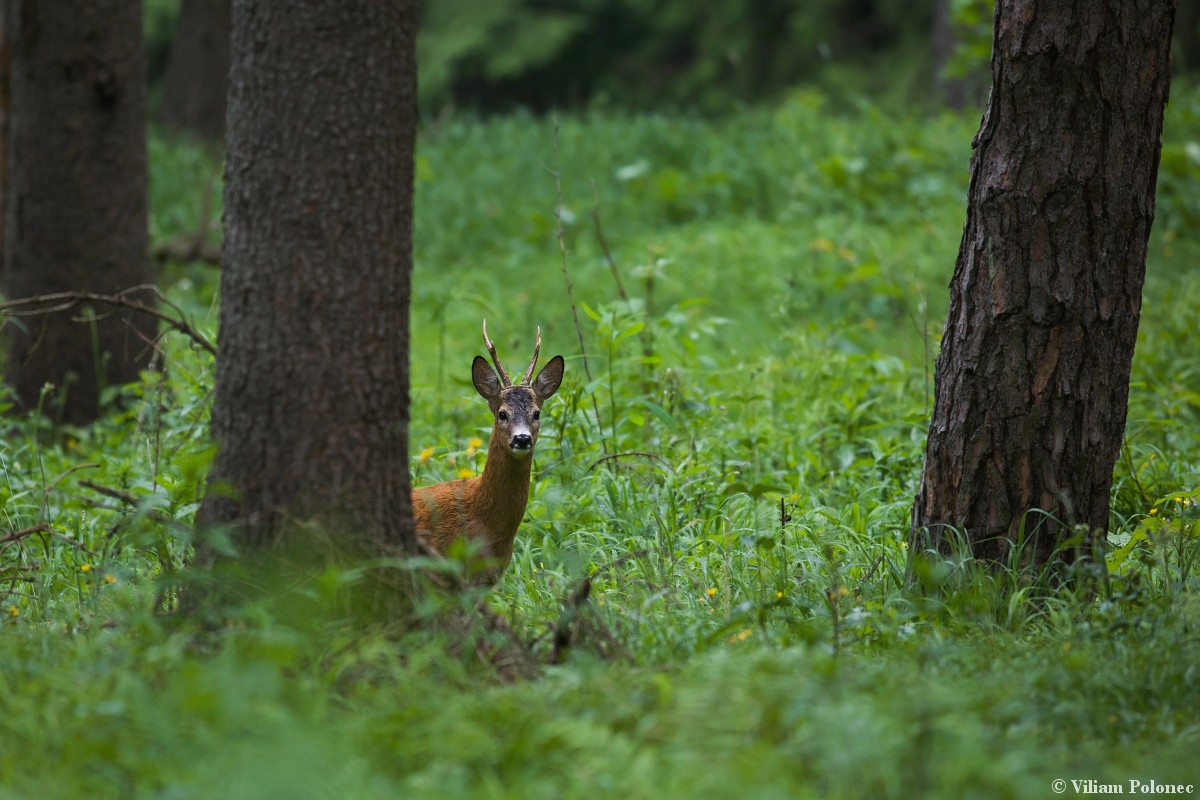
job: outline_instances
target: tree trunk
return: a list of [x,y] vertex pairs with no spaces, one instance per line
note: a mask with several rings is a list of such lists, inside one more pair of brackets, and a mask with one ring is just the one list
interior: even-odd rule
[[934,65],[934,86],[935,94],[949,109],[960,110],[966,105],[966,87],[963,77],[952,77],[946,74],[956,46],[956,36],[951,5],[951,0],[934,0],[934,21],[931,40]]
[[164,78],[160,117],[165,124],[173,128],[190,132],[210,141],[221,142],[224,133],[230,54],[230,0],[182,0],[177,26]]
[[316,522],[351,550],[415,551],[407,462],[409,301],[416,96],[415,5],[407,0],[349,4],[336,0],[307,0],[275,5],[239,0],[234,3],[218,368],[212,430],[219,449],[198,525],[231,524],[237,543],[253,549],[285,540],[297,524]]
[[0,16],[0,270],[3,270],[4,236],[4,202],[8,192],[9,148],[9,130],[11,115],[11,43],[8,36],[9,30],[8,10],[4,9]]
[[1182,3],[1178,8],[1175,28],[1177,49],[1175,66],[1177,70],[1195,75],[1200,69],[1200,3],[1193,2]]
[[947,547],[946,525],[964,531],[977,558],[1004,559],[1024,531],[1028,557],[1040,564],[1053,557],[1066,525],[1083,524],[1091,532],[1107,530],[1112,476],[1125,425],[1130,373],[1140,311],[1148,238],[1153,218],[1163,112],[1169,88],[1168,64],[1174,3],[1161,0],[1111,0],[1084,4],[999,0],[996,7],[992,91],[972,157],[967,219],[951,286],[950,310],[936,369],[936,395],[921,483],[913,510],[914,533],[927,532],[934,546]]
[[[73,289],[109,294],[153,282],[154,276],[148,254],[145,78],[141,3],[124,0],[11,0],[6,4],[8,33],[12,48],[9,180],[5,200],[3,292],[11,300]],[[107,385],[134,381],[151,356],[156,321],[131,312],[96,309],[98,320],[80,324],[78,310],[5,320],[6,376],[25,410],[37,409],[44,384],[60,386],[46,411],[70,422],[84,423],[97,417],[100,391]]]

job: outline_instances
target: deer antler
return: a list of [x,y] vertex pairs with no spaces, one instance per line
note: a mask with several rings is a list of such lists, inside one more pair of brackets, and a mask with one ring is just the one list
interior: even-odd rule
[[540,326],[537,326],[535,345],[533,356],[528,369],[521,383],[525,385],[530,385],[537,362],[540,350]]
[[495,347],[489,338],[487,332],[485,319],[482,326],[483,336],[486,347],[491,357],[503,387],[507,387],[512,386],[512,382],[501,363],[497,355]]

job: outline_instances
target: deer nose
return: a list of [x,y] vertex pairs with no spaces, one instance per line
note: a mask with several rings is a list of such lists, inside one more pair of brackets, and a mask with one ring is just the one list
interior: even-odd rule
[[528,450],[532,448],[533,444],[532,436],[528,434],[517,434],[512,437],[510,446],[514,450]]

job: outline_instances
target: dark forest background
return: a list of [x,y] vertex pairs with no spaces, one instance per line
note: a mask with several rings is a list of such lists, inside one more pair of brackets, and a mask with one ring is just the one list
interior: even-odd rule
[[[804,84],[825,89],[831,100],[849,103],[865,94],[888,107],[981,104],[987,92],[993,4],[990,0],[717,0],[701,3],[681,0],[423,0],[418,41],[421,105],[425,116],[459,110],[493,113],[524,109],[540,112],[555,108],[613,107],[639,111],[681,109],[717,114],[747,104],[780,99],[791,88]],[[146,33],[151,86],[161,90],[181,5],[180,0],[146,0]],[[1200,72],[1200,3],[1184,3],[1178,9],[1173,60],[1176,76]]]

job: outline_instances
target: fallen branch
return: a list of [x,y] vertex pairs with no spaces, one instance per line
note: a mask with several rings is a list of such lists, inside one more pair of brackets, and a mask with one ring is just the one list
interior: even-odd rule
[[[216,347],[192,326],[182,318],[182,311],[167,299],[158,287],[151,285],[141,285],[126,289],[116,294],[107,294],[84,291],[70,291],[32,296],[0,303],[0,313],[15,317],[34,316],[64,311],[86,302],[103,303],[144,313],[162,321],[171,328],[185,335],[216,358],[217,352]],[[138,292],[152,292],[158,300],[181,314],[178,318],[165,313],[154,307],[129,296]]]
[[7,544],[12,542],[19,541],[32,535],[38,533],[52,534],[53,532],[47,524],[42,523],[18,531],[14,531],[0,537],[0,545]]
[[95,552],[82,543],[55,531],[48,524],[41,523],[37,525],[0,536],[0,545],[4,545],[19,541],[39,533],[57,538],[93,557],[97,556]]

